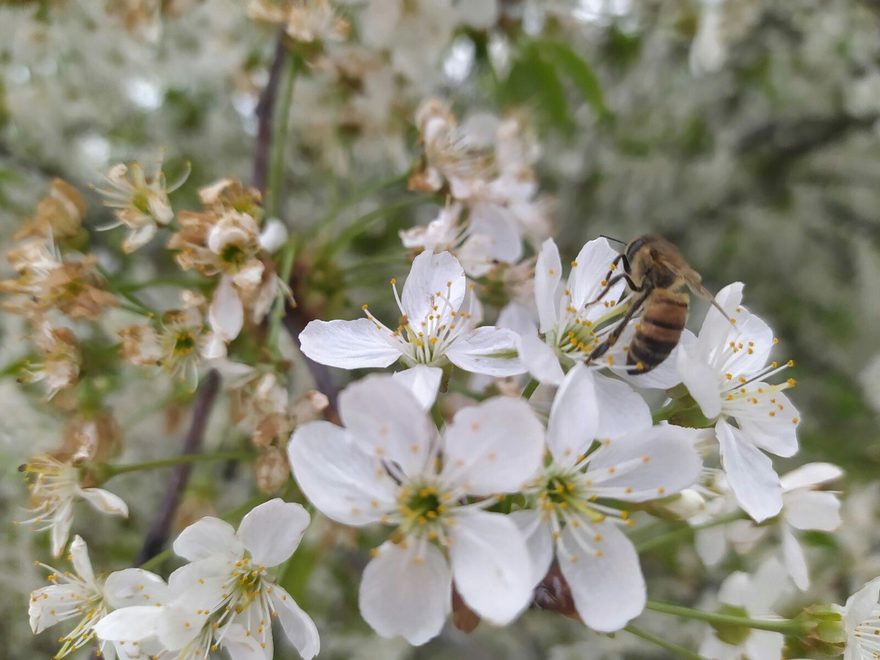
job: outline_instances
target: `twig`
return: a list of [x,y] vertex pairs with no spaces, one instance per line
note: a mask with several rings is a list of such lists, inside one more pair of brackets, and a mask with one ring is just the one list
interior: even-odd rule
[[273,125],[272,119],[274,106],[283,67],[286,58],[287,50],[284,44],[284,31],[280,30],[277,37],[274,57],[270,67],[269,78],[256,107],[256,114],[258,121],[258,130],[256,142],[252,176],[252,184],[265,194],[267,182],[269,159],[272,141]]
[[[185,463],[176,466],[168,482],[160,509],[147,534],[135,564],[140,565],[161,552],[168,539],[170,529],[184,490],[188,482],[192,469],[192,463]],[[186,455],[198,453],[201,447],[207,422],[219,391],[220,379],[219,373],[212,369],[201,384],[194,404],[192,417],[181,454]]]
[[[301,355],[315,382],[316,388],[328,398],[329,404],[325,412],[325,417],[330,421],[338,421],[337,405],[338,395],[337,389],[333,382],[329,369],[324,365],[314,361],[303,354]],[[298,348],[300,347],[299,336],[307,324],[311,320],[301,307],[291,307],[288,302],[283,319],[283,324]]]

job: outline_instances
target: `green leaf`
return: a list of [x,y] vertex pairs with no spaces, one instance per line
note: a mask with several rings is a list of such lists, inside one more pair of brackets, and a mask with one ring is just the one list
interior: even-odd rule
[[541,53],[543,57],[561,71],[571,80],[600,119],[605,120],[610,119],[611,113],[605,104],[601,86],[597,77],[589,64],[567,45],[561,42],[545,40],[533,43],[533,48]]
[[564,88],[554,67],[542,58],[540,51],[534,44],[528,44],[512,66],[504,87],[504,98],[508,103],[521,104],[532,104],[554,125],[568,132],[574,128],[574,123],[570,114]]

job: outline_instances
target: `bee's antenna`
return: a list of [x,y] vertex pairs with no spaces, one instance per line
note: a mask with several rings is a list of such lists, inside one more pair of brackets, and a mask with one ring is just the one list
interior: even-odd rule
[[626,245],[626,242],[616,238],[607,235],[601,234],[600,233],[599,237],[618,243],[622,245]]

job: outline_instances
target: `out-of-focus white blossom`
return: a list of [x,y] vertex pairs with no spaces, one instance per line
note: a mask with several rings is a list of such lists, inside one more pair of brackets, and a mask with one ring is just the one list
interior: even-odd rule
[[189,173],[188,167],[178,181],[168,187],[160,161],[148,174],[139,163],[135,162],[128,165],[121,163],[112,167],[105,176],[105,188],[96,188],[98,192],[105,198],[104,205],[112,209],[117,221],[101,228],[110,229],[124,225],[131,231],[123,244],[123,251],[127,253],[133,252],[148,243],[156,234],[159,226],[168,225],[175,216],[167,195],[183,185]]
[[52,549],[53,556],[59,556],[66,545],[74,516],[73,505],[79,499],[84,499],[96,510],[106,514],[127,517],[128,508],[124,501],[116,495],[104,489],[93,487],[82,487],[81,482],[83,477],[80,469],[69,462],[61,461],[46,453],[32,458],[20,468],[30,480],[30,512],[33,516],[22,523],[38,525],[38,530],[51,529]]
[[[763,562],[753,575],[738,570],[726,578],[719,589],[718,598],[721,604],[720,611],[765,620],[779,619],[773,608],[785,592],[788,584],[779,576],[784,570],[777,560],[771,558]],[[743,628],[741,641],[730,643],[722,640],[714,629],[708,632],[699,650],[701,656],[718,660],[738,660],[744,657],[750,660],[777,660],[781,657],[785,638],[781,633]]]

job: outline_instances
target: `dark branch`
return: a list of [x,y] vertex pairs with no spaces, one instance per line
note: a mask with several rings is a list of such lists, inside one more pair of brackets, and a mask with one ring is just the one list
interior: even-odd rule
[[258,130],[255,149],[252,178],[252,183],[261,193],[265,194],[267,182],[269,156],[271,149],[273,122],[273,113],[279,85],[287,50],[284,44],[284,33],[282,29],[278,34],[274,56],[270,68],[268,81],[260,97],[256,110],[256,114],[258,121]]
[[[328,397],[329,405],[325,412],[325,417],[330,421],[338,421],[337,405],[338,391],[334,384],[329,369],[324,365],[314,361],[302,354],[303,359],[313,378],[316,388]],[[298,348],[300,348],[299,335],[311,319],[303,310],[302,307],[292,307],[287,303],[283,320],[285,328]]]
[[[143,544],[135,565],[142,564],[163,550],[169,536],[174,517],[187,484],[193,467],[191,463],[176,465],[168,483],[160,509],[149,530]],[[207,422],[219,391],[220,379],[218,372],[212,369],[201,384],[193,408],[192,417],[181,454],[186,455],[194,454],[200,451]]]

